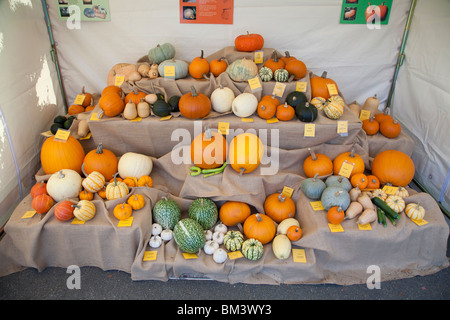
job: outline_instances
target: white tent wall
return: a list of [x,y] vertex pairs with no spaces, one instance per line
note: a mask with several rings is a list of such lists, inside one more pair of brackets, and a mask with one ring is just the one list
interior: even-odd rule
[[450,29],[450,2],[446,0],[435,0],[431,1],[418,1],[415,10],[405,50],[405,61],[400,70],[396,84],[392,108],[394,116],[399,119],[403,127],[415,141],[415,149],[412,157],[416,167],[416,180],[448,210],[450,206],[450,189],[447,184],[450,177],[450,145],[448,141],[450,134],[450,111],[449,107],[450,95],[450,66],[447,53],[450,49],[450,39],[448,33]]
[[[40,166],[40,148],[44,139],[39,133],[48,130],[54,116],[64,113],[64,107],[55,67],[50,52],[51,48],[41,1],[29,0],[0,1],[0,67],[1,71],[0,80],[1,93],[0,100],[1,117],[0,126],[0,227],[5,223],[13,209],[20,201],[22,195],[27,196],[34,181],[34,176]],[[18,182],[19,175],[21,180],[21,186]]]

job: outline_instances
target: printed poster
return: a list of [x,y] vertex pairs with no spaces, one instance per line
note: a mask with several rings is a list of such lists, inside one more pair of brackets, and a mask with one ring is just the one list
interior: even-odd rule
[[81,21],[110,21],[109,0],[56,0],[58,15],[60,20],[66,20],[73,15],[73,18],[79,19]]
[[340,21],[341,24],[355,24],[384,25],[388,24],[390,14],[393,0],[343,0]]
[[233,24],[233,20],[234,0],[180,0],[180,23],[207,24]]

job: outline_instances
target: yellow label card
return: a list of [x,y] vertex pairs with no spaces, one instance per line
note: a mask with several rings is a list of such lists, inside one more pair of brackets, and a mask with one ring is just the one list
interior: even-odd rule
[[127,227],[131,226],[134,218],[133,216],[132,216],[128,218],[123,220],[120,220],[117,226],[120,227]]
[[337,89],[335,84],[327,84],[328,91],[330,95],[337,95],[338,93]]
[[293,193],[294,190],[292,188],[285,186],[282,191],[282,194],[287,195],[285,196],[291,197]]
[[338,174],[347,178],[349,178],[354,167],[354,164],[346,161],[345,160],[342,164],[342,165]]
[[315,124],[310,123],[306,123],[305,126],[304,133],[304,137],[315,137]]
[[313,201],[315,202],[310,202],[310,204],[313,210],[316,211],[325,210],[321,202],[322,201]]
[[115,78],[115,86],[119,86],[119,87],[123,84],[124,80],[124,76],[116,75]]
[[199,257],[194,253],[189,253],[183,252],[183,255],[185,259],[196,259]]
[[237,259],[243,257],[243,254],[239,251],[233,251],[235,252],[230,252],[228,253],[228,257],[232,260]]
[[254,54],[254,60],[255,64],[259,64],[263,63],[264,54],[263,51],[255,51]]
[[86,221],[78,219],[79,218],[74,218],[71,223],[72,224],[78,224],[82,225],[80,224],[85,224]]
[[146,251],[144,252],[143,261],[152,261],[156,260],[157,256],[157,251]]
[[334,232],[338,233],[336,232],[344,232],[344,230],[342,226],[340,225],[342,224],[334,224],[328,223],[328,224],[330,231],[334,233]]
[[417,220],[413,220],[411,219],[413,222],[419,226],[425,225],[428,224],[428,221],[427,221],[423,219]]
[[40,134],[45,137],[49,137],[53,136],[53,135],[51,131],[47,131]]
[[91,138],[92,134],[90,131],[85,137],[80,138],[80,140],[87,140]]
[[174,79],[175,77],[175,66],[164,66],[164,77],[167,78]]
[[342,121],[342,120],[337,122],[337,133],[340,134],[344,134],[348,133],[348,121]]
[[361,110],[360,117],[359,117],[361,121],[363,121],[370,118],[370,111],[368,110]]
[[302,92],[306,92],[307,88],[307,82],[300,82],[300,81],[296,83],[296,91]]
[[160,120],[160,121],[164,121],[169,120],[172,118],[172,115],[168,115],[170,116],[161,117]]
[[137,117],[129,121],[132,122],[138,122],[142,121],[142,118],[141,117]]
[[229,125],[231,125],[227,122],[219,122],[218,125],[218,131],[223,135],[228,135],[229,131]]
[[253,118],[241,118],[241,121],[244,122],[254,122]]
[[80,95],[77,95],[74,101],[74,104],[77,105],[82,105],[85,99],[85,95],[78,94]]
[[358,229],[361,230],[365,231],[368,230],[372,230],[371,224],[369,223],[368,223],[364,225],[358,224],[356,225],[358,225]]
[[25,213],[22,217],[21,219],[25,219],[33,217],[36,213],[36,211],[34,210],[30,211],[25,212]]
[[306,254],[304,249],[292,249],[293,261],[297,263],[305,263],[307,262],[306,258]]
[[286,86],[287,85],[279,82],[276,82],[276,83],[274,87],[272,95],[279,96],[277,97],[282,97],[284,93]]
[[248,80],[249,85],[252,92],[256,92],[263,89],[262,88],[261,83],[258,77],[255,77]]
[[383,186],[382,190],[387,194],[394,195],[397,193],[398,189],[398,187],[391,186],[387,185]]
[[279,122],[278,118],[275,117],[267,120],[265,121],[270,124],[272,123],[276,123]]
[[101,119],[103,115],[103,110],[101,110],[101,111],[97,113],[96,111],[94,114],[94,111],[91,115],[90,120],[93,121],[97,121]]
[[61,129],[62,128],[58,129],[55,135],[55,139],[66,142],[70,135],[70,131],[69,130]]

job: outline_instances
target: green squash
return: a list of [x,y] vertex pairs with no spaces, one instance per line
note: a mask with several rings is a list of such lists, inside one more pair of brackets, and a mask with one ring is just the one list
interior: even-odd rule
[[53,123],[58,123],[63,125],[67,119],[65,116],[59,115],[55,117],[53,121]]
[[205,233],[201,225],[196,221],[192,219],[188,218],[184,218],[179,221],[175,226],[173,232],[174,239],[179,248],[183,251],[187,253],[198,253],[199,249],[203,248],[206,242],[206,238]]
[[345,189],[348,193],[352,188],[352,185],[349,179],[343,176],[339,175],[331,175],[333,176],[329,176],[325,181],[326,186],[328,187],[332,186],[337,187],[341,187]]
[[301,187],[300,187],[302,192],[310,199],[315,200],[319,200],[321,197],[322,193],[326,187],[326,186],[325,182],[320,179],[316,177],[312,177],[314,178],[308,178],[302,181]]
[[300,121],[305,122],[313,122],[318,116],[318,112],[316,107],[308,102],[303,102],[301,103],[295,107],[296,114]]
[[171,114],[171,110],[172,110],[171,106],[163,100],[159,100],[159,98],[153,105],[152,110],[155,115],[161,117],[169,116]]
[[262,81],[267,82],[271,80],[272,80],[273,76],[273,72],[270,68],[266,67],[262,67],[259,71],[258,73]]
[[229,230],[225,235],[223,241],[225,248],[230,251],[236,251],[241,249],[244,239],[244,238],[243,234],[239,231]]
[[292,91],[294,92],[290,92],[286,97],[286,102],[291,106],[294,108],[295,108],[301,103],[307,102],[307,98],[305,94],[303,92],[297,91]]
[[218,219],[218,210],[216,204],[211,200],[207,198],[198,198],[192,202],[188,210],[188,217],[198,222],[203,228],[205,230],[212,228]]
[[329,210],[330,208],[335,206],[340,207],[345,211],[349,207],[350,203],[350,197],[348,192],[344,188],[340,187],[326,187],[322,193],[321,198],[321,203],[325,210]]
[[162,62],[166,60],[171,59],[175,56],[176,51],[172,44],[168,43],[165,43],[161,45],[158,44],[156,47],[150,49],[148,53],[148,57],[150,64],[157,63],[155,64],[159,64]]
[[262,244],[259,240],[251,238],[246,240],[245,240],[242,245],[242,252],[243,256],[249,260],[253,260],[254,261],[258,260],[263,256],[264,248]]
[[188,70],[189,64],[186,62],[182,60],[175,59],[171,58],[173,59],[166,60],[159,64],[158,69],[158,71],[161,77],[165,77],[165,67],[168,66],[174,66],[175,68],[175,80],[179,79],[184,78],[188,75]]
[[174,200],[169,198],[164,197],[156,202],[153,208],[153,218],[155,222],[161,225],[163,229],[168,229],[172,230],[181,217],[181,211],[179,206]]
[[174,96],[173,96],[169,99],[168,104],[170,105],[172,113],[173,112],[179,112],[179,101],[181,97],[176,95]]
[[257,76],[258,72],[258,68],[254,61],[250,59],[243,58],[236,60],[227,67],[226,71],[232,80],[240,82],[241,81],[247,81]]
[[289,72],[285,69],[277,69],[274,73],[274,80],[278,82],[287,82],[289,78]]

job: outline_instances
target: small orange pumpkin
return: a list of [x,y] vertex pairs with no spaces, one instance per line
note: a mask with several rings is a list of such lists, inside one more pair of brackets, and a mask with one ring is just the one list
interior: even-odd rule
[[244,235],[248,238],[258,239],[263,245],[270,242],[275,237],[276,231],[276,227],[274,222],[269,216],[260,213],[256,213],[251,215],[244,221],[243,230]]
[[137,178],[133,177],[127,177],[122,181],[130,188],[132,188],[137,186]]
[[221,222],[227,226],[235,226],[238,224],[243,223],[250,216],[251,212],[250,206],[244,202],[232,201],[226,201],[221,207],[219,211],[219,218]]
[[114,93],[109,93],[102,95],[99,100],[99,105],[100,109],[102,109],[105,115],[106,116],[110,117],[114,117],[120,114],[124,110],[125,106],[124,100],[118,94]]
[[85,112],[85,107],[82,107],[84,106],[73,104],[75,105],[71,105],[68,109],[68,114],[73,115],[79,114],[80,113]]
[[357,173],[353,175],[352,174],[350,181],[353,187],[357,187],[358,186],[360,190],[367,188],[368,183],[368,179],[366,175],[363,173]]
[[381,122],[379,132],[384,136],[391,139],[395,138],[399,136],[401,132],[401,126],[399,122],[397,120],[393,119],[385,119],[385,120]]
[[296,211],[296,207],[294,201],[289,197],[282,193],[274,193],[270,195],[265,199],[264,206],[265,214],[271,218],[277,223],[279,223],[283,220],[289,218],[294,218]]
[[44,214],[48,212],[52,207],[54,205],[54,201],[52,197],[47,194],[40,194],[33,198],[32,202],[31,204],[33,209],[39,214]]
[[138,210],[143,208],[145,204],[145,200],[143,195],[139,194],[133,194],[128,198],[127,203],[128,204],[132,207],[133,210]]
[[215,77],[216,77],[220,75],[221,73],[225,72],[228,66],[228,64],[224,57],[220,57],[222,58],[212,60],[210,64],[209,63],[210,71]]
[[126,203],[122,203],[115,206],[113,212],[114,215],[117,219],[122,220],[128,219],[132,214],[133,211],[132,206]]
[[293,225],[287,229],[287,233],[286,234],[290,241],[295,241],[299,240],[302,236],[302,230],[299,226]]
[[267,102],[263,100],[262,100],[258,103],[257,108],[257,113],[260,118],[267,120],[273,118],[276,114],[277,110],[277,106],[269,101]]
[[303,168],[305,175],[309,178],[313,178],[317,174],[320,176],[324,176],[329,175],[333,173],[333,163],[329,157],[323,154],[316,153],[309,148],[310,156],[307,157],[303,163]]
[[375,190],[380,188],[380,182],[378,178],[374,175],[367,175],[368,184],[367,184],[366,188],[369,189],[373,189]]
[[392,116],[387,112],[389,112],[389,108],[384,108],[386,109],[382,112],[374,115],[376,121],[378,121],[381,125],[381,121],[382,122],[387,119],[392,119]]
[[293,60],[297,60],[296,59],[295,57],[290,55],[289,51],[285,51],[285,56],[284,56],[280,58],[285,64],[286,66],[287,64],[287,63]]
[[227,150],[227,144],[226,140],[222,134],[216,131],[213,131],[208,127],[205,131],[194,138],[191,144],[191,159],[194,165],[202,169],[210,169],[217,168],[223,165],[226,160]]
[[136,87],[134,90],[129,93],[125,96],[124,103],[126,104],[130,101],[137,105],[138,103],[142,101],[140,100],[145,98],[147,94],[141,91],[139,91]]
[[207,59],[205,58],[204,57],[204,52],[205,51],[201,50],[201,54],[199,57],[195,57],[191,62],[188,69],[191,76],[196,79],[200,79],[202,78],[209,73],[210,69],[209,63]]
[[37,195],[44,194],[48,194],[47,191],[46,187],[46,183],[43,181],[39,182],[38,182],[34,185],[33,186],[30,191],[30,194],[32,198],[36,197]]
[[374,135],[379,132],[379,130],[380,126],[378,121],[376,121],[374,116],[370,116],[370,118],[362,121],[362,128],[366,133],[368,135]]
[[279,69],[284,69],[285,65],[284,61],[280,59],[279,58],[277,52],[274,50],[271,58],[265,61],[264,66],[269,68],[274,72]]
[[277,118],[282,121],[288,121],[293,119],[295,115],[295,109],[291,106],[286,103],[285,103],[278,106],[277,105],[276,118]]
[[329,99],[331,96],[329,92],[328,85],[333,83],[338,91],[338,87],[335,81],[329,78],[327,78],[327,73],[325,70],[322,75],[320,77],[318,76],[313,77],[310,79],[311,93],[311,98],[319,97],[323,97],[325,99]]
[[147,175],[143,175],[145,176],[142,176],[138,179],[137,184],[138,187],[152,187],[153,185],[153,181],[151,177]]
[[98,191],[97,193],[102,199],[106,199],[106,185],[105,187]]
[[211,109],[211,102],[209,98],[205,94],[197,92],[194,86],[191,86],[191,92],[182,95],[179,101],[179,109],[181,114],[185,117],[191,119],[197,119],[202,118],[206,116],[210,113]]
[[93,200],[94,196],[94,193],[88,191],[84,189],[79,193],[79,199],[82,200]]
[[332,224],[337,225],[341,223],[344,219],[345,218],[345,214],[344,210],[340,207],[336,206],[332,206],[327,212],[327,220]]

